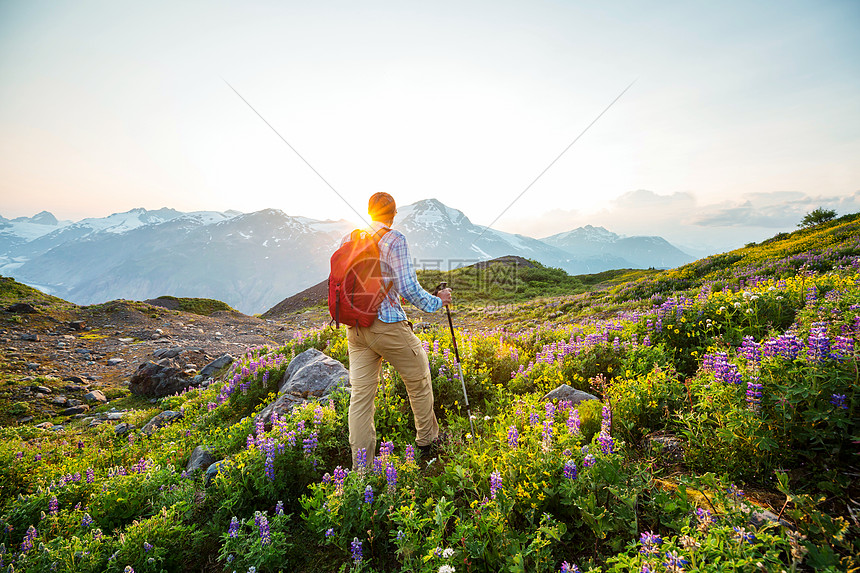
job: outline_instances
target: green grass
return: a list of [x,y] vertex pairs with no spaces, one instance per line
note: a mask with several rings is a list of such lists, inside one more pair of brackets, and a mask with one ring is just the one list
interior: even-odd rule
[[163,295],[154,300],[163,300],[175,303],[176,306],[171,305],[171,310],[176,310],[206,316],[218,311],[228,311],[237,312],[233,308],[221,301],[213,299],[203,298],[173,297],[175,296]]

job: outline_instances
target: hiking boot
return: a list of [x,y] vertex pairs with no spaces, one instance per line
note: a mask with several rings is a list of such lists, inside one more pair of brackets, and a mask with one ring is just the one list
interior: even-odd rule
[[442,448],[444,442],[441,432],[440,435],[429,444],[416,447],[417,460],[426,464],[435,458],[437,458]]

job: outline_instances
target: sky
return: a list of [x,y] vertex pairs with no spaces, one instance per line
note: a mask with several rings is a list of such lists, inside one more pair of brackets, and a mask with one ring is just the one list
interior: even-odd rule
[[[855,1],[595,2],[291,2],[52,2],[0,0],[0,215],[10,218],[48,210],[63,220],[97,217],[138,207],[249,212],[270,207],[311,218],[357,220],[372,192],[387,191],[402,205],[432,196],[466,213],[473,222],[540,238],[590,223],[623,234],[654,234],[702,250],[763,238],[794,227],[805,213],[821,205],[843,213],[860,211],[860,3]],[[575,143],[538,179],[539,174],[575,139]]]

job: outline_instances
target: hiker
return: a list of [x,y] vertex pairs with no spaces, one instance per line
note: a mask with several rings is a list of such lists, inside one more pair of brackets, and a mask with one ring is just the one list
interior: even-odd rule
[[397,213],[395,201],[389,193],[379,192],[371,197],[368,204],[368,213],[372,219],[370,232],[377,236],[381,271],[389,290],[379,306],[375,320],[370,326],[347,326],[347,332],[351,393],[348,417],[349,437],[354,467],[358,466],[357,457],[363,448],[366,453],[365,465],[371,468],[376,446],[375,407],[374,400],[377,393],[381,364],[384,358],[399,373],[405,384],[415,421],[417,447],[422,458],[428,456],[439,437],[439,426],[433,409],[434,399],[428,359],[420,341],[414,334],[400,303],[401,296],[425,312],[434,312],[451,303],[451,289],[443,289],[437,297],[422,288],[417,279],[405,235],[390,228]]

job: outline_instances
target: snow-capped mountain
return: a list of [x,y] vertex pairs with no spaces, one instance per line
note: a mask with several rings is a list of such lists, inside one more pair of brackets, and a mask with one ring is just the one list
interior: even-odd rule
[[[319,220],[287,214],[275,208],[251,213],[201,211],[186,213],[166,208],[157,210],[134,209],[104,217],[63,223],[47,212],[11,221],[0,217],[0,272],[81,305],[119,298],[143,300],[164,295],[216,298],[248,313],[261,312],[289,296],[323,280],[328,275],[330,255],[353,225],[346,221]],[[673,247],[658,237],[621,237],[601,228],[587,227],[542,240],[502,232],[473,224],[465,214],[432,198],[400,207],[394,227],[406,234],[416,266],[446,270],[505,255],[517,255],[578,274],[627,267],[672,266],[655,263],[658,250],[665,262]],[[643,263],[630,256],[644,256]]]
[[673,268],[694,261],[693,257],[675,247],[661,237],[651,236],[622,237],[604,228],[587,225],[576,229],[540,239],[545,243],[559,248],[576,257],[598,257],[602,256],[623,258],[630,262],[627,266],[633,268],[651,267],[656,268]]

